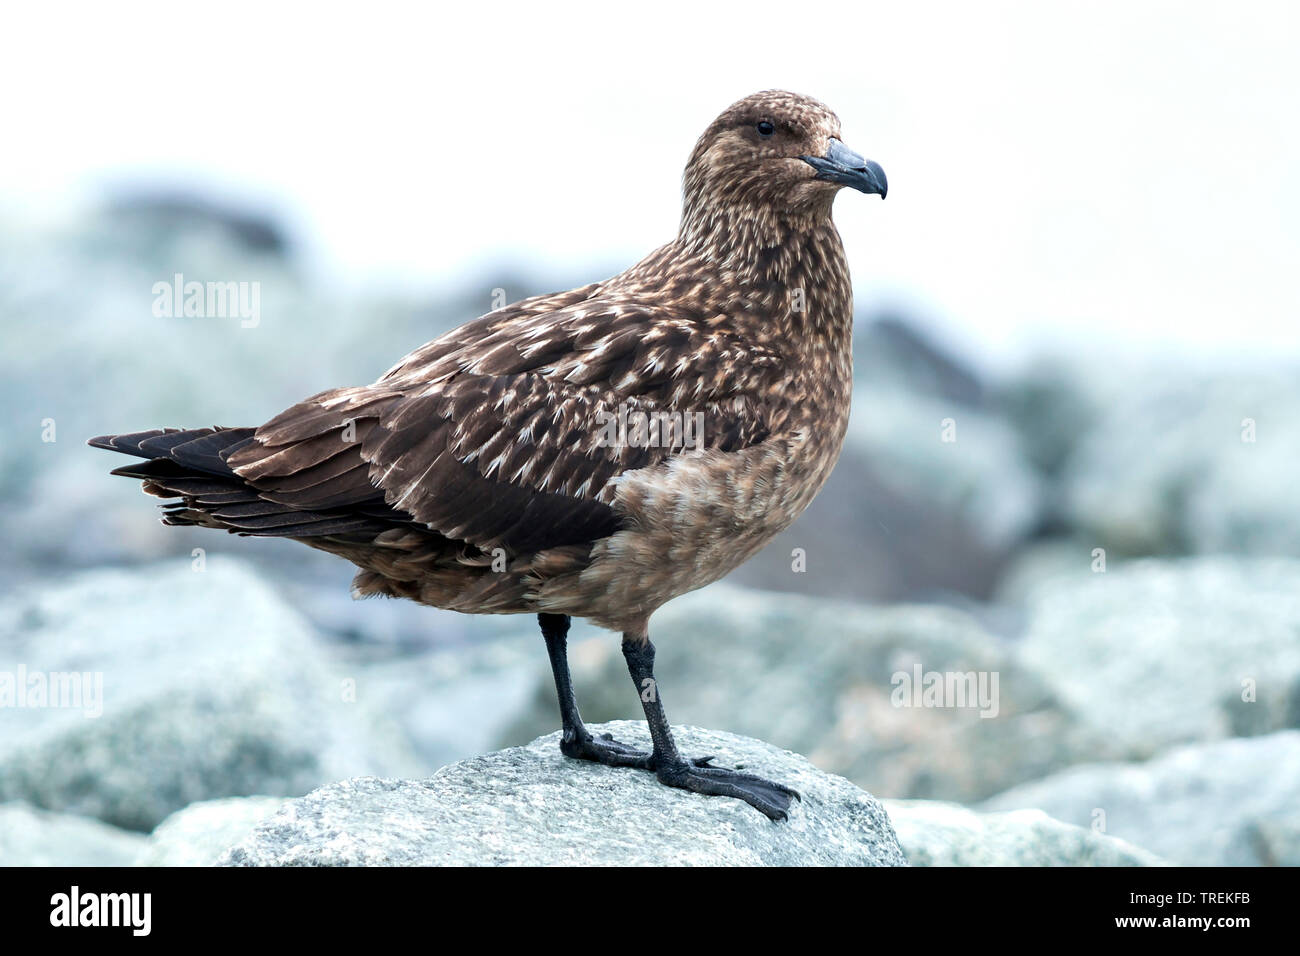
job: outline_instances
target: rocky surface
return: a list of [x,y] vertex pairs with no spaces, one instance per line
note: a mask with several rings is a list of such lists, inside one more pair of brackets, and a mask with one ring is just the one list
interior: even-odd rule
[[172,814],[155,829],[133,861],[137,866],[213,866],[227,849],[244,839],[261,823],[276,813],[287,799],[279,797],[250,796],[198,802]]
[[1103,573],[1092,572],[1087,554],[1081,554],[1073,572],[1041,581],[1027,596],[1028,627],[1021,646],[1026,662],[1040,669],[1081,717],[1132,757],[1145,758],[1175,743],[1265,733],[1300,723],[1300,561],[1209,557],[1171,561],[1142,561],[1112,565]]
[[[562,757],[557,733],[514,748],[448,766],[424,780],[353,779],[330,785],[289,803],[226,854],[221,863],[233,865],[905,865],[903,854],[880,802],[842,778],[819,771],[802,758],[757,740],[691,727],[677,727],[678,744],[688,753],[716,753],[718,766],[740,766],[792,786],[803,794],[787,821],[775,823],[740,801],[692,794],[659,785],[651,773],[610,768]],[[650,746],[643,723],[617,722],[591,729],[612,733],[624,742]]]
[[1106,832],[1139,845],[1170,861],[1185,865],[1300,865],[1300,731],[1286,731],[1265,736],[1180,747],[1146,763],[1111,763],[1079,766],[1008,791],[980,804],[982,810],[1040,809],[1056,819],[1086,827],[1099,826]]
[[981,814],[960,805],[940,802],[884,800],[884,804],[911,866],[1162,866],[1158,857],[1125,841],[1084,827],[1062,823],[1035,809]]
[[130,866],[146,844],[143,836],[76,815],[50,812],[17,801],[0,804],[0,867],[17,866]]
[[[1036,671],[1019,663],[1014,646],[987,633],[973,618],[956,610],[924,606],[875,607],[768,594],[719,584],[672,602],[655,615],[651,631],[658,648],[655,671],[671,718],[743,733],[807,755],[818,766],[847,777],[874,793],[929,799],[975,800],[1079,761],[1117,755],[1103,737],[1089,732]],[[580,629],[571,636],[570,657],[580,706],[587,720],[639,717],[640,709],[615,636]],[[984,676],[990,693],[997,678],[996,706],[918,706],[909,692],[919,672]],[[533,706],[499,743],[518,744],[557,725],[554,687],[544,658],[537,656]]]
[[40,707],[29,691],[25,705],[0,707],[0,798],[95,817],[123,827],[148,831],[170,813],[198,800],[245,794],[297,795],[332,780],[363,773],[410,773],[421,769],[397,730],[351,688],[354,677],[332,666],[317,635],[261,578],[236,563],[213,560],[197,571],[189,560],[134,572],[92,571],[59,585],[25,591],[0,608],[0,673],[54,685],[53,674],[78,674],[79,699],[70,684],[56,707],[52,695]]

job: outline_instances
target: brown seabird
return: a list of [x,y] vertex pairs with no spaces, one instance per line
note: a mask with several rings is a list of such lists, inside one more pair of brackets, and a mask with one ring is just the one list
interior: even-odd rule
[[[622,273],[571,291],[525,299],[460,326],[411,353],[371,385],[330,389],[298,403],[259,427],[156,430],[95,438],[89,444],[148,459],[112,472],[143,480],[147,494],[178,500],[164,506],[166,524],[211,527],[245,535],[289,537],[356,563],[355,595],[390,595],[468,613],[537,613],[554,673],[563,727],[561,751],[569,757],[650,770],[669,787],[742,799],[773,819],[784,819],[795,792],[777,783],[678,754],[654,679],[648,619],[665,601],[726,576],[795,520],[824,484],[840,452],[850,410],[852,294],[845,254],[830,212],[842,185],[885,196],[883,169],[842,144],[838,118],[818,101],[781,90],[749,95],[723,112],[699,138],[684,172],[684,202],[679,236]],[[650,754],[588,731],[579,714],[567,666],[566,635],[573,615],[617,632],[654,741]]]

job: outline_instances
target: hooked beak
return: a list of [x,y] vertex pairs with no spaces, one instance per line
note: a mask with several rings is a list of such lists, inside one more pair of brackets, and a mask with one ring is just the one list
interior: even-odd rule
[[821,157],[805,156],[799,157],[817,170],[816,179],[837,183],[854,188],[866,194],[878,194],[884,199],[887,192],[887,181],[884,171],[880,165],[864,158],[845,146],[839,139],[832,139],[825,155]]

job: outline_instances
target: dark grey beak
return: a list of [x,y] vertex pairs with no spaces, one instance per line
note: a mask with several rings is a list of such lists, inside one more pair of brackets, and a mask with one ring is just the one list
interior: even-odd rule
[[836,139],[832,139],[826,154],[821,157],[805,156],[799,157],[817,170],[817,179],[837,183],[854,188],[866,194],[878,194],[884,199],[887,192],[887,179],[881,166],[875,162],[865,159]]

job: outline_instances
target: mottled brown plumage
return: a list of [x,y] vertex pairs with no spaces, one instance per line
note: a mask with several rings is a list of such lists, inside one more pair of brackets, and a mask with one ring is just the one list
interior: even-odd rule
[[[618,276],[571,291],[522,300],[461,326],[411,353],[371,385],[325,390],[255,428],[168,430],[94,439],[91,443],[150,459],[114,472],[143,479],[148,493],[181,500],[167,508],[165,522],[223,528],[239,534],[287,536],[346,558],[361,568],[354,585],[357,595],[385,594],[464,612],[581,616],[647,646],[649,615],[671,598],[725,576],[796,519],[821,488],[839,453],[850,411],[852,288],[841,242],[830,217],[833,198],[842,184],[884,194],[883,173],[842,146],[835,114],[807,97],[771,90],[741,100],[719,116],[698,141],[685,171],[683,216],[679,236]],[[636,413],[662,413],[704,423],[695,442],[610,440],[609,420]]]

